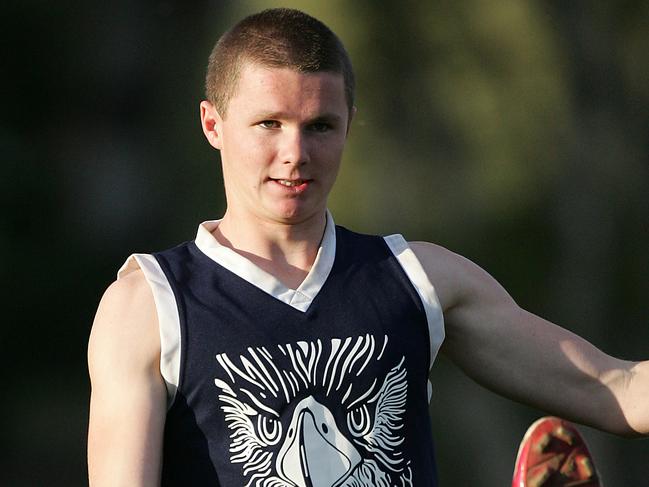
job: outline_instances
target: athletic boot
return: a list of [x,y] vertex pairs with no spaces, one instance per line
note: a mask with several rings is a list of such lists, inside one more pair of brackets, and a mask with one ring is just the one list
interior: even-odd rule
[[556,417],[544,417],[533,423],[527,431],[520,445],[517,456],[513,479],[512,487],[603,487],[590,454],[583,439],[573,424],[569,422]]

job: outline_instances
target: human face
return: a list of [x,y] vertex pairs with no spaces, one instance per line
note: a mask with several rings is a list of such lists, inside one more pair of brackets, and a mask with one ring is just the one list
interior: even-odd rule
[[336,178],[348,130],[350,115],[346,101],[342,75],[326,72],[302,73],[286,68],[270,68],[247,62],[242,68],[237,88],[228,105],[226,117],[220,117],[211,104],[203,101],[201,108],[204,131],[211,144],[221,151],[221,155],[228,210],[239,217],[253,217],[282,223],[299,223],[324,212],[328,195]]

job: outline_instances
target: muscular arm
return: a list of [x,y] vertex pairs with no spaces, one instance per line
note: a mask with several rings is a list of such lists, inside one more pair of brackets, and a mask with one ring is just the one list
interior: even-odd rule
[[474,380],[497,393],[568,419],[593,426],[602,430],[623,435],[649,434],[649,362],[638,363],[620,360],[605,354],[585,340],[566,330],[520,308],[501,286],[489,275],[473,263],[440,247],[425,243],[414,243],[410,244],[437,290],[444,311],[446,326],[446,340],[441,350]]
[[91,487],[138,487],[159,486],[160,480],[162,437],[166,408],[166,391],[159,370],[160,344],[155,306],[149,287],[140,271],[135,271],[111,285],[102,298],[91,333],[88,352],[89,369],[92,386],[88,443],[88,464]]

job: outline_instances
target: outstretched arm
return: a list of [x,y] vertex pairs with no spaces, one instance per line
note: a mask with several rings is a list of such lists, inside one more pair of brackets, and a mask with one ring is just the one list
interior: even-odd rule
[[522,309],[494,279],[473,263],[441,247],[425,243],[413,243],[411,246],[437,290],[444,311],[446,326],[446,340],[441,350],[474,380],[497,393],[565,418],[621,435],[649,435],[649,362],[629,362],[611,357],[575,334]]
[[101,301],[91,333],[88,352],[89,369],[92,386],[88,443],[88,462],[90,485],[94,487],[151,487],[160,485],[162,441],[166,408],[166,390],[159,371],[160,343],[155,307],[152,294],[141,271],[135,271],[110,286]]

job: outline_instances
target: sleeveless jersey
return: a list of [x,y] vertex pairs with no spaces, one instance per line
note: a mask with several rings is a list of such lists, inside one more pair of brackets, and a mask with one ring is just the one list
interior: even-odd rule
[[293,291],[234,251],[219,244],[210,233],[219,222],[203,223],[195,240],[153,255],[137,254],[128,261],[121,273],[140,266],[152,288],[158,314],[161,337],[161,371],[169,391],[169,406],[165,423],[162,486],[285,487],[437,486],[436,470],[428,405],[431,393],[427,375],[445,334],[438,299],[420,264],[401,236],[379,237],[358,234],[334,225],[328,212],[326,231],[314,265],[304,282]]

